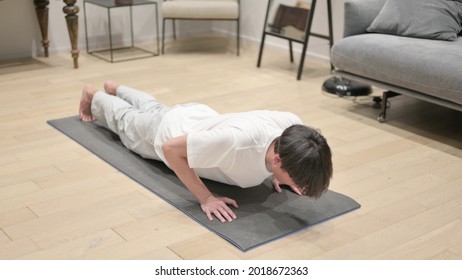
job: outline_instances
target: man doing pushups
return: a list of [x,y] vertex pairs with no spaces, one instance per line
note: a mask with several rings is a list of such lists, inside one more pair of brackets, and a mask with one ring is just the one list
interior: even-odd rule
[[216,197],[208,189],[200,178],[205,178],[244,188],[260,185],[266,178],[272,176],[275,191],[281,192],[281,185],[287,185],[297,194],[312,197],[319,197],[327,190],[333,171],[330,147],[323,136],[316,130],[302,124],[301,119],[292,113],[264,110],[223,114],[219,114],[208,106],[195,103],[183,104],[167,107],[148,94],[107,80],[104,85],[104,91],[98,91],[88,84],[84,87],[81,98],[79,111],[80,119],[86,122],[94,121],[116,133],[127,148],[145,158],[160,160],[172,169],[186,187],[196,198],[210,221],[215,217],[223,222],[236,220],[236,215],[229,206],[238,207],[237,201],[226,197]]

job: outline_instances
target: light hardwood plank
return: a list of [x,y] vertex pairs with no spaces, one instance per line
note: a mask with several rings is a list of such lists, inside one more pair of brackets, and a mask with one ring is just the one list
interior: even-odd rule
[[40,251],[40,248],[31,240],[27,238],[23,239],[15,240],[14,241],[3,243],[5,244],[0,244],[0,259],[3,260],[9,260],[14,259],[18,257],[23,256],[30,253]]
[[441,249],[447,246],[452,247],[460,244],[459,236],[462,236],[462,220],[457,220],[439,228],[424,235],[417,239],[414,239],[377,256],[380,259],[394,259],[398,258],[405,259],[420,259],[433,258],[441,254],[447,250],[445,249]]
[[113,212],[109,211],[105,213],[95,213],[93,219],[81,219],[68,224],[60,224],[46,230],[43,230],[43,232],[34,234],[31,238],[40,248],[45,249],[61,245],[90,236],[101,231],[108,230],[117,225],[130,222],[134,220],[133,217],[122,211],[115,211]]
[[101,184],[105,184],[109,183],[105,180],[100,178],[91,178],[84,178],[81,180],[77,180],[73,182],[69,182],[66,184],[58,188],[53,188],[45,189],[38,191],[29,192],[3,200],[0,206],[0,213],[8,212],[21,207],[25,207],[32,204],[45,203],[49,203],[54,200],[69,196],[73,196],[79,193],[91,190],[95,187],[92,184],[96,185]]
[[376,258],[380,252],[385,252],[404,243],[417,238],[441,227],[460,219],[462,216],[462,200],[459,198],[449,202],[396,223],[383,229],[372,233],[344,245],[331,250],[324,254],[321,254],[315,257],[321,259],[343,258],[350,259],[367,259]]
[[93,234],[85,236],[79,239],[74,240],[42,250],[22,255],[16,259],[83,259],[84,256],[98,249],[103,248],[114,245],[125,241],[119,236],[111,230],[107,230]]
[[189,218],[185,216],[182,212],[176,209],[172,209],[158,214],[137,220],[135,222],[123,224],[114,228],[115,231],[126,240],[131,240],[139,238],[147,234],[150,235],[155,232],[163,236],[163,239],[169,239],[174,238],[179,233],[174,233],[190,230],[191,237],[195,235],[194,233],[204,233],[208,230],[201,226],[196,227],[197,224]]
[[0,215],[0,226],[1,228],[9,226],[15,224],[25,222],[36,219],[37,217],[38,216],[34,213],[28,208],[20,208],[9,212],[1,214]]
[[5,233],[4,231],[3,233],[3,229],[2,231],[0,227],[0,246],[7,243],[11,242],[11,240]]
[[[146,202],[148,199],[143,195],[135,191],[128,194],[123,194],[86,204],[83,200],[79,207],[78,207],[48,215],[42,216],[34,220],[5,227],[4,230],[13,240],[37,235],[47,233],[52,234],[56,231],[62,229],[72,232],[72,228],[81,226],[83,229],[88,225],[98,228],[101,223],[101,220],[108,219],[107,227],[112,226],[114,227],[135,219],[132,216],[121,210],[128,205],[133,205]],[[112,215],[116,215],[114,219],[109,219]],[[93,219],[87,219],[90,215]]]
[[[201,226],[193,227],[187,222],[174,223],[174,221],[168,218],[173,216],[171,213],[164,213],[164,215],[158,215],[167,218],[163,218],[155,224],[154,220],[160,220],[152,218],[141,220],[142,226],[136,225],[136,222],[130,222],[124,225],[114,227],[113,230],[120,236],[124,238],[125,242],[86,254],[85,259],[99,259],[104,258],[117,259],[122,258],[124,259],[139,258],[144,255],[155,254],[161,259],[178,259],[181,257],[171,249],[171,245],[181,241],[187,239],[202,235],[206,230]],[[134,227],[139,230],[142,227],[146,228],[141,232],[136,233]],[[174,213],[173,215],[178,215],[178,213]]]
[[36,184],[30,181],[27,182],[13,185],[8,185],[1,187],[0,188],[0,201],[6,199],[16,196],[29,193],[40,190],[40,187]]

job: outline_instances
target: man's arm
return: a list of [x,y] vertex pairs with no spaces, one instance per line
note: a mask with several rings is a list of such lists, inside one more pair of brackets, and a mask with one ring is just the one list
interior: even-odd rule
[[209,220],[213,220],[212,214],[216,216],[220,221],[225,222],[226,220],[230,222],[236,218],[236,216],[233,211],[229,208],[227,204],[230,204],[237,208],[238,206],[234,200],[226,197],[220,197],[220,198],[213,196],[194,170],[195,169],[190,168],[187,159],[187,135],[176,137],[169,140],[163,144],[162,148],[164,156],[171,168],[191,193],[194,195],[201,205],[201,207],[207,216]]

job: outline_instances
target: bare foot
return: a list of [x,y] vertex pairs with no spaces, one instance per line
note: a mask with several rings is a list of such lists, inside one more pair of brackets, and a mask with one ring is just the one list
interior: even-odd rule
[[111,95],[116,95],[116,91],[119,86],[120,85],[110,80],[107,80],[104,84],[104,88],[105,92]]
[[81,98],[80,102],[79,113],[80,119],[85,122],[91,122],[97,120],[92,116],[91,109],[91,104],[93,97],[96,92],[96,89],[89,85],[85,85],[83,89]]

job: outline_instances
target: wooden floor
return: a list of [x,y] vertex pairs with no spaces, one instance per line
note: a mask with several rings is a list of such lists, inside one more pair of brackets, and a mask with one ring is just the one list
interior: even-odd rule
[[[240,57],[235,56],[234,44],[225,38],[202,37],[194,40],[179,41],[168,45],[164,56],[112,64],[81,52],[79,70],[73,69],[70,54],[65,53],[0,67],[0,259],[462,259],[462,146],[461,113],[406,97],[392,97],[388,123],[377,123],[378,109],[374,107],[370,97],[354,100],[325,94],[321,91],[322,82],[330,76],[328,63],[307,57],[301,82],[295,79],[297,64],[290,64],[287,52],[266,47],[261,68],[256,68],[258,46],[244,42]],[[298,114],[305,123],[320,129],[332,147],[334,156],[334,177],[330,189],[352,197],[362,204],[361,209],[245,253],[204,228],[48,125],[45,121],[77,114],[79,98],[83,85],[88,83],[100,87],[107,78],[149,92],[169,105],[192,101],[206,103],[221,113],[257,109],[287,110]]]

